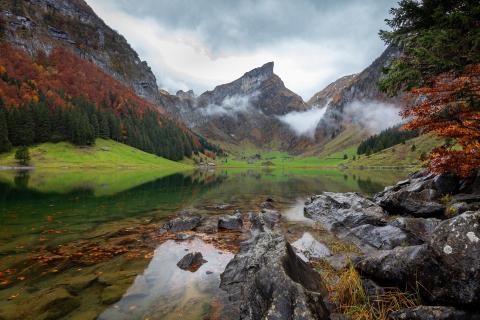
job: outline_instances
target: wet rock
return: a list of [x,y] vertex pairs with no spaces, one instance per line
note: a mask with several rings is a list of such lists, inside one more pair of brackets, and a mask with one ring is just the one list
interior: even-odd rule
[[101,294],[101,299],[103,304],[108,305],[112,304],[120,300],[125,292],[125,290],[124,286],[115,285],[111,285],[104,288]]
[[218,219],[218,228],[220,229],[235,230],[241,230],[243,226],[242,216],[240,212],[238,212],[234,215],[223,216]]
[[404,309],[390,313],[389,318],[393,320],[476,320],[480,319],[480,314],[473,314],[460,310],[458,310],[452,307],[440,306],[419,306],[414,308],[408,309]]
[[65,281],[60,284],[65,285],[69,292],[71,292],[75,294],[77,294],[82,290],[90,286],[94,283],[95,283],[98,277],[94,274],[90,275],[84,275],[72,277],[70,277]]
[[36,295],[32,298],[30,307],[33,311],[36,319],[57,319],[62,317],[68,314],[80,306],[80,302],[73,296],[63,287],[55,287],[57,288],[47,289],[43,290]]
[[318,241],[309,233],[305,232],[301,238],[296,241],[292,243],[292,247],[294,247],[299,254],[300,257],[304,256],[307,259],[302,259],[306,261],[312,259],[317,259],[326,257],[332,255],[328,247]]
[[436,227],[440,224],[441,220],[434,218],[419,218],[403,217],[399,217],[389,223],[391,225],[406,231],[417,237],[423,241],[427,241],[430,235]]
[[160,230],[161,233],[168,232],[173,232],[186,231],[191,230],[198,226],[202,220],[203,219],[199,216],[195,215],[184,214],[171,220],[163,225]]
[[385,224],[383,209],[371,201],[356,193],[337,193],[326,192],[313,197],[307,201],[304,210],[305,216],[321,223],[330,230],[347,230],[364,224],[381,225]]
[[175,235],[175,239],[178,240],[188,240],[192,238],[194,236],[192,235],[183,233],[179,233]]
[[260,213],[249,213],[249,219],[251,223],[251,229],[262,232],[266,230],[272,230],[275,226],[280,220],[281,215],[278,211],[272,210],[263,209]]
[[227,291],[231,305],[225,307],[234,310],[239,310],[239,319],[266,319],[317,319],[328,319],[328,312],[322,299],[327,293],[326,289],[319,273],[315,272],[311,267],[297,256],[292,248],[280,233],[267,231],[259,233],[250,240],[241,244],[241,251],[229,263],[221,276],[221,288]]
[[403,246],[419,244],[422,242],[417,238],[397,227],[390,225],[382,226],[362,225],[352,229],[349,235],[353,235],[360,240],[360,245],[366,244],[377,249],[392,249],[398,246],[404,245]]
[[195,229],[195,231],[208,234],[213,234],[218,232],[218,217],[214,216],[207,216],[209,217],[204,217],[200,223]]
[[457,305],[475,307],[480,301],[480,212],[468,212],[453,218],[444,221],[432,232],[430,241],[424,245],[405,247],[398,247],[392,250],[381,251],[356,259],[356,266],[362,274],[383,284],[395,285],[401,287],[419,288],[424,299],[432,304],[447,305]]
[[184,256],[177,264],[178,267],[183,270],[187,270],[193,272],[197,271],[205,262],[207,262],[208,261],[204,260],[202,254],[199,252],[195,252],[193,253],[189,253]]
[[208,275],[213,274],[213,272],[209,270],[207,270],[206,273]]

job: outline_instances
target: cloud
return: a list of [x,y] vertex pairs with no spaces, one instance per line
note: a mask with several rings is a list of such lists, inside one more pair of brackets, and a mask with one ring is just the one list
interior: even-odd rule
[[239,113],[247,112],[251,106],[251,102],[258,96],[258,92],[255,92],[249,95],[237,95],[229,96],[224,99],[220,105],[216,104],[210,104],[203,108],[196,109],[203,115],[209,117],[221,115],[234,116]]
[[368,130],[372,133],[377,133],[398,124],[402,122],[402,118],[399,113],[400,109],[396,105],[372,101],[365,102],[355,101],[345,107],[344,112],[344,120],[353,122]]
[[157,77],[160,87],[173,92],[179,89],[192,89],[198,93],[238,78],[244,73],[269,61],[275,61],[275,71],[288,87],[306,99],[339,77],[358,72],[370,64],[384,49],[384,45],[377,35],[379,29],[386,27],[383,20],[387,17],[389,8],[396,4],[396,0],[297,0],[247,0],[243,1],[211,0],[144,0],[140,1],[120,0],[86,0],[106,23],[123,34],[142,59],[148,62]]
[[313,138],[316,130],[317,126],[323,117],[327,109],[326,105],[325,107],[319,108],[313,108],[309,110],[300,112],[291,112],[287,114],[282,116],[278,116],[278,119],[282,122],[286,124],[299,136],[305,136]]

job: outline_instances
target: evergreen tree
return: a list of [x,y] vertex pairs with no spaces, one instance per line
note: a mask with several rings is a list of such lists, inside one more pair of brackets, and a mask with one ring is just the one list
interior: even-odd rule
[[10,150],[12,146],[9,140],[8,135],[8,130],[7,123],[4,110],[0,106],[0,153],[9,151]]

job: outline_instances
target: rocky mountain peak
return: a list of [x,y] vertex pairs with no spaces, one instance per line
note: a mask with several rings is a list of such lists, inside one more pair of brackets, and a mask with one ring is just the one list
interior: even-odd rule
[[252,78],[265,78],[265,79],[270,77],[274,75],[273,74],[274,62],[270,62],[266,63],[262,66],[254,69],[244,74],[243,78],[247,77]]

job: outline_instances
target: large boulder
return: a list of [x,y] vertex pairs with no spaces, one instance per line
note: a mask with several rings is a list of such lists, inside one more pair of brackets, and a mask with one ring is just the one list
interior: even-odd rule
[[252,239],[242,244],[240,252],[230,261],[225,270],[221,275],[221,288],[227,291],[232,306],[225,306],[231,310],[239,310],[238,318],[248,320],[272,319],[313,320],[329,319],[329,313],[323,301],[327,291],[319,273],[315,272],[311,267],[297,256],[292,248],[281,234],[277,232],[268,231],[257,233]]
[[383,225],[386,223],[384,219],[384,212],[382,208],[370,200],[356,193],[337,193],[326,192],[312,197],[305,203],[304,212],[305,216],[319,222],[331,231],[338,231],[347,230],[364,224],[379,225]]
[[419,239],[423,241],[427,241],[430,237],[431,234],[436,227],[440,224],[441,220],[434,218],[422,218],[402,217],[398,217],[388,224],[401,229],[413,235]]
[[385,285],[395,285],[403,288],[407,286],[420,289],[424,299],[428,302],[443,305],[475,307],[480,301],[480,211],[475,212],[468,212],[453,218],[444,221],[432,232],[429,242],[422,245],[405,247],[398,247],[394,249],[375,252],[357,259],[356,266],[364,276],[371,278]]
[[359,245],[367,245],[376,249],[392,249],[398,246],[404,245],[402,246],[421,244],[421,240],[409,233],[397,227],[390,225],[382,226],[362,225],[352,229],[349,235],[353,235],[360,240]]
[[474,314],[461,310],[456,309],[452,307],[440,306],[419,306],[414,308],[408,309],[404,309],[397,311],[392,312],[389,316],[390,319],[395,320],[480,320],[480,314]]

